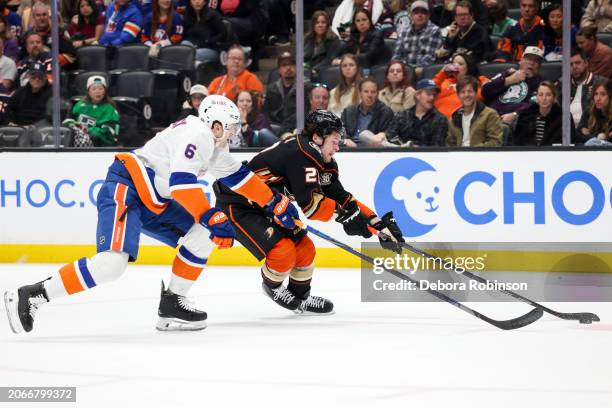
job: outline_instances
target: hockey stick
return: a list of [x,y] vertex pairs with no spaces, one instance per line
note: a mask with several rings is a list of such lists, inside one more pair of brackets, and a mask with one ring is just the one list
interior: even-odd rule
[[[539,308],[548,313],[565,320],[577,320],[583,324],[589,324],[595,321],[600,321],[600,318],[595,314],[589,312],[567,313],[558,312],[538,303],[510,290],[502,289],[496,289],[499,291],[514,298],[518,299],[534,307]],[[421,256],[431,259],[442,261],[445,267],[450,264],[450,268],[462,275],[479,282],[487,284],[491,282],[486,279],[467,271],[460,272],[451,262],[447,262],[440,258],[417,248],[407,243],[398,243],[401,247]],[[384,237],[386,234],[374,231]]]
[[[441,292],[431,289],[424,289],[430,294],[492,325],[504,330],[509,330],[521,328],[530,324],[542,317],[543,313],[541,308],[535,308],[523,316],[508,320],[496,320],[488,317],[466,306]],[[324,233],[310,226],[306,226],[306,230],[329,242],[373,265],[374,259],[358,251],[343,243],[338,241]],[[385,271],[401,279],[407,280],[416,284],[417,281],[408,276],[401,273],[393,269],[384,268]]]

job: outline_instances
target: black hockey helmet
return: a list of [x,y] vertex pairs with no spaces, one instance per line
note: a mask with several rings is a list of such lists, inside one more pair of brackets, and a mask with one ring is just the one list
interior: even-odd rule
[[340,134],[341,138],[344,139],[345,132],[344,131],[344,126],[341,119],[333,113],[325,110],[316,110],[307,114],[305,121],[305,127],[302,133],[305,136],[311,139],[315,133],[324,138],[331,134],[334,131]]

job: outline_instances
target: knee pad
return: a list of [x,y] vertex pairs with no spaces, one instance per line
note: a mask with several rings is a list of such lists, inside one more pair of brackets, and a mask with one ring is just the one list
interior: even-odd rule
[[295,266],[296,260],[296,249],[294,243],[288,238],[281,238],[266,255],[266,266],[276,272],[283,273],[287,273]]
[[210,233],[207,229],[198,223],[195,223],[183,237],[180,242],[190,253],[199,258],[207,259],[209,256],[213,248],[213,244],[209,237]]
[[295,267],[299,268],[303,268],[308,267],[312,265],[315,257],[316,251],[314,244],[308,236],[304,236],[295,246],[296,252],[296,258]]
[[97,254],[90,259],[89,263],[89,267],[92,275],[97,284],[108,282],[119,278],[125,271],[128,264],[129,256],[126,252],[106,251]]

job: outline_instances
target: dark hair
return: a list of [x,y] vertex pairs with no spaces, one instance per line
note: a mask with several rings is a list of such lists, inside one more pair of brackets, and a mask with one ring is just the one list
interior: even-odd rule
[[[598,81],[593,84],[590,99],[590,103],[588,109],[588,128],[590,132],[598,131],[605,134],[607,136],[612,130],[612,79],[608,80],[603,79]],[[604,123],[598,123],[599,119],[596,110],[594,99],[596,91],[600,87],[604,88],[609,98],[608,105],[602,115],[607,119]]]
[[588,25],[587,26],[580,28],[576,34],[576,36],[580,35],[588,39],[593,39],[597,40],[596,33],[597,35],[597,26]]
[[356,35],[358,39],[358,37],[360,33],[357,29],[356,24],[355,22],[358,14],[364,14],[367,16],[370,26],[368,31],[370,31],[374,30],[374,24],[372,18],[372,17],[369,11],[363,8],[359,8],[361,9],[356,10],[351,21],[351,33],[352,35]]
[[466,8],[469,10],[469,14],[473,15],[473,8],[471,2],[467,0],[461,0],[463,1],[459,1],[456,5],[456,7],[461,7]]
[[556,10],[560,10],[563,15],[563,8],[561,4],[554,4],[545,9],[545,11],[544,30],[547,35],[552,38],[556,38],[560,35],[550,26],[549,21],[549,17],[552,12]]
[[311,21],[311,30],[306,34],[304,39],[307,40],[312,38],[314,42],[316,39],[316,35],[314,29],[317,21],[321,16],[325,17],[327,24],[327,31],[325,35],[324,34],[324,39],[332,38],[336,38],[335,34],[331,30],[331,19],[329,15],[326,11],[322,10],[317,10],[312,14]]
[[[107,86],[104,86],[105,90],[105,96],[100,103],[100,104],[104,103],[108,103],[114,107],[117,110],[117,106],[114,100],[110,97],[109,92]],[[85,97],[85,101],[93,105],[93,101],[92,101],[90,96],[89,95],[89,89],[88,87]]]
[[465,75],[465,76],[457,81],[456,86],[456,91],[457,93],[461,92],[462,89],[467,86],[471,86],[474,91],[477,92],[479,87],[479,82],[477,78],[471,75]]
[[500,20],[506,17],[507,17],[508,9],[505,3],[506,2],[498,2],[493,5],[493,6],[489,8],[489,12],[494,21]]
[[398,64],[401,66],[403,77],[402,81],[398,84],[400,89],[405,89],[411,86],[411,81],[409,73],[407,68],[403,61],[399,60],[390,60],[387,66],[385,73],[385,79],[383,88],[392,86],[391,85],[387,78],[392,65]]
[[[77,25],[80,30],[84,25],[96,25],[99,15],[99,11],[97,6],[94,0],[79,0],[77,10]],[[88,17],[82,15],[80,7],[82,1],[86,1],[92,10],[92,14]]]
[[361,91],[362,91],[362,87],[364,84],[369,82],[375,84],[376,86],[377,91],[379,89],[378,84],[374,78],[372,77],[365,77],[360,80],[358,84],[358,90]]
[[570,57],[575,57],[573,56],[579,55],[583,60],[587,61],[587,57],[585,53],[579,48],[575,47],[571,49],[571,53]]
[[[152,0],[152,16],[151,37],[154,36],[160,21],[161,15],[161,10],[159,4],[159,0]],[[174,9],[172,2],[171,2],[168,13],[165,31],[169,40],[172,29]]]
[[5,16],[1,14],[0,15],[0,22],[4,23],[5,29],[6,30],[2,33],[0,33],[0,38],[2,38],[5,40],[9,39],[13,37],[13,35],[11,31]]
[[252,106],[251,112],[247,112],[247,122],[251,122],[260,112],[260,96],[259,92],[252,90],[241,90],[236,94],[234,102],[237,106],[239,97],[243,93],[247,93],[251,96]]
[[185,22],[191,22],[196,23],[200,21],[205,22],[209,20],[209,7],[207,6],[208,0],[204,0],[202,10],[195,10],[191,4],[191,1],[189,1],[186,7],[185,14],[184,18]]
[[455,57],[459,56],[463,58],[466,63],[467,69],[466,75],[472,76],[478,78],[480,74],[479,75],[479,71],[478,66],[470,55],[465,53],[457,53],[452,56],[451,61],[454,60]]

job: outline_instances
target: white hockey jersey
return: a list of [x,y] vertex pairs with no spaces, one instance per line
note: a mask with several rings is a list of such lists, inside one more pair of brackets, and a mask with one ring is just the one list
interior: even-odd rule
[[141,200],[148,209],[158,214],[164,210],[170,200],[175,199],[192,214],[196,220],[211,207],[197,179],[208,172],[228,187],[263,206],[272,199],[272,191],[253,173],[231,156],[228,146],[217,147],[212,132],[198,117],[190,116],[184,119],[174,123],[151,139],[142,147],[130,153],[120,153],[115,156],[123,162],[131,177]]

